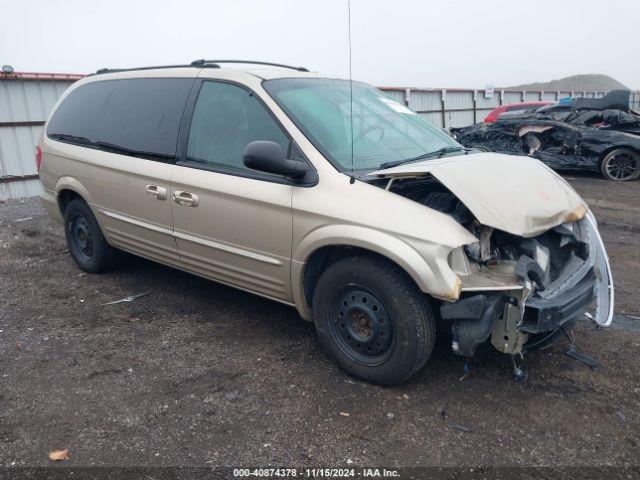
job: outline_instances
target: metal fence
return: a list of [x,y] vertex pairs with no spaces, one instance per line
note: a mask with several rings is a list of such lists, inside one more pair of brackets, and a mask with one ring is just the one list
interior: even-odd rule
[[35,148],[43,126],[54,104],[67,87],[82,76],[52,74],[19,73],[10,75],[0,75],[0,200],[38,195],[41,190],[41,185],[38,178],[35,160]]
[[[0,75],[0,200],[38,195],[41,190],[35,162],[35,148],[43,126],[56,101],[66,88],[83,75],[29,73],[18,73],[9,75]],[[428,89],[381,87],[384,91],[422,116],[428,121],[441,128],[464,126],[482,121],[488,112],[502,104],[544,100],[556,101],[564,97],[599,98],[606,92],[537,91],[495,90],[489,99],[484,90],[444,89]],[[640,111],[640,92],[631,92],[631,107]]]
[[[416,112],[432,124],[444,129],[469,125],[483,121],[489,112],[500,105],[534,101],[550,101],[554,102],[566,97],[575,98],[601,98],[607,92],[599,91],[540,91],[512,90],[502,89],[493,91],[491,96],[486,90],[446,89],[420,89],[412,88],[380,87],[386,93]],[[631,91],[630,96],[630,106],[635,110],[640,110],[640,91]]]

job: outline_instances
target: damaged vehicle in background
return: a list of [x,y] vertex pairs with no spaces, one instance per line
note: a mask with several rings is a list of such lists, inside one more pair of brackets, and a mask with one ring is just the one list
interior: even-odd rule
[[518,155],[527,155],[542,161],[555,170],[579,170],[601,173],[604,178],[615,181],[636,180],[640,175],[640,115],[629,107],[630,91],[612,91],[601,99],[574,99],[570,102],[548,105],[531,112],[524,112],[519,115],[503,115],[491,123],[481,123],[465,127],[451,129],[452,137],[467,147],[474,147],[489,151]]
[[535,159],[469,150],[401,104],[367,84],[329,78],[293,67],[245,69],[222,68],[233,61],[199,61],[180,67],[103,71],[74,83],[61,98],[46,125],[38,147],[37,163],[43,188],[42,200],[50,215],[63,222],[70,252],[80,269],[96,274],[113,266],[117,248],[295,307],[303,318],[314,322],[320,341],[337,364],[352,375],[377,384],[394,385],[407,380],[424,366],[433,351],[437,324],[449,332],[454,353],[470,358],[484,341],[513,358],[514,373],[521,375],[520,361],[524,352],[561,334],[595,304],[591,319],[603,326],[612,320],[613,286],[607,256],[594,218],[584,201],[567,182]]

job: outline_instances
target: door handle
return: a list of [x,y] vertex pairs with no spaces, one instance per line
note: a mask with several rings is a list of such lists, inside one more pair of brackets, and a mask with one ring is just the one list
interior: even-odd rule
[[148,197],[155,198],[158,200],[166,200],[167,196],[167,192],[166,188],[161,186],[155,185],[146,185],[146,194]]
[[198,195],[189,192],[178,190],[174,190],[173,195],[174,201],[180,205],[190,207],[194,207],[198,206],[199,200]]

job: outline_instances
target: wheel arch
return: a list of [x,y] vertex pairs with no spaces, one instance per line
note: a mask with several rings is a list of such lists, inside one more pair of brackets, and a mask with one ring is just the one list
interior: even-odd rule
[[[332,264],[344,258],[359,255],[367,255],[380,258],[394,265],[410,277],[420,290],[438,297],[456,299],[459,294],[458,277],[446,265],[447,276],[441,267],[437,273],[420,253],[407,243],[392,235],[364,227],[335,225],[325,227],[311,233],[300,242],[293,256],[291,276],[292,280],[292,291],[295,303],[301,316],[307,320],[311,319],[311,311],[313,290],[322,273]],[[443,260],[446,264],[446,255],[442,254]]]
[[66,176],[60,178],[57,183],[55,189],[58,207],[63,218],[67,206],[74,198],[80,198],[90,205],[91,198],[89,193],[82,183],[73,177]]
[[621,144],[623,145],[617,144],[619,145],[614,145],[607,148],[601,152],[598,161],[600,165],[606,156],[613,151],[619,149],[628,149],[634,152],[635,154],[640,155],[640,147],[636,147],[632,145],[626,144]]

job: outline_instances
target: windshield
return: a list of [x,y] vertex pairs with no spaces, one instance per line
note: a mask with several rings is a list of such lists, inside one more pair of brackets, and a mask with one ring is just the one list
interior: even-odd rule
[[445,149],[455,150],[461,148],[451,137],[384,93],[368,85],[357,82],[353,82],[353,165],[351,160],[352,150],[350,87],[348,80],[304,78],[286,78],[262,82],[264,87],[312,143],[340,170],[373,170],[391,162],[414,159],[423,155]]
[[301,78],[297,79],[276,79],[263,82],[264,87],[314,145],[340,170],[372,170],[380,168],[383,164],[416,158],[426,154],[449,148],[462,148],[451,137],[384,93],[368,85],[357,82],[353,82],[353,136],[351,132],[350,82],[345,80]]

